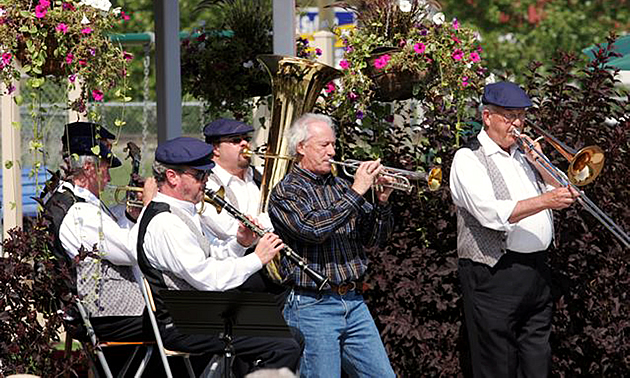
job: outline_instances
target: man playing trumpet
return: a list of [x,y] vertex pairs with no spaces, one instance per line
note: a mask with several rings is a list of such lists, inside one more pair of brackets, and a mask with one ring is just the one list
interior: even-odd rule
[[453,201],[457,208],[458,230],[458,270],[462,287],[465,318],[474,377],[547,377],[550,371],[550,350],[549,341],[552,305],[549,270],[546,263],[546,254],[553,237],[553,220],[551,210],[565,209],[575,201],[577,193],[569,187],[560,187],[537,162],[533,149],[524,153],[517,148],[515,129],[521,130],[524,125],[526,108],[532,106],[531,100],[519,86],[510,82],[501,82],[485,86],[482,101],[484,105],[482,115],[484,129],[465,147],[456,152],[451,168],[450,187]]
[[315,284],[308,276],[285,260],[283,265],[292,289],[287,298],[284,313],[287,323],[300,329],[305,339],[305,347],[299,374],[305,377],[339,377],[342,368],[352,376],[394,377],[393,372],[377,329],[361,294],[361,280],[368,264],[365,248],[386,243],[392,228],[391,206],[387,204],[392,188],[376,190],[377,203],[371,205],[362,196],[373,186],[390,180],[379,175],[383,167],[378,160],[361,163],[356,173],[353,184],[331,174],[331,160],[335,154],[335,135],[331,118],[322,115],[306,114],[296,121],[287,133],[290,154],[296,157],[297,164],[272,191],[269,203],[269,215],[276,231],[287,244],[307,261],[309,266],[329,277],[332,283],[330,288],[317,292]]

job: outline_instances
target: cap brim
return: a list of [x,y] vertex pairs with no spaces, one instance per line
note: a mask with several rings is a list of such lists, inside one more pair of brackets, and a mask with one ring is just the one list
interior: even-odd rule
[[212,161],[209,162],[211,163],[200,165],[190,165],[191,168],[202,171],[207,171],[211,169],[215,166],[215,163]]

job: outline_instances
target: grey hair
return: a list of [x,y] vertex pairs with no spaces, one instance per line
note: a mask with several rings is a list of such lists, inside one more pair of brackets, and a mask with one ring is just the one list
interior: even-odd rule
[[97,167],[99,163],[100,158],[96,156],[90,155],[78,155],[74,154],[64,157],[61,166],[62,170],[66,173],[64,178],[70,178],[78,176],[83,174],[86,163],[90,163]]
[[331,118],[325,115],[312,113],[306,113],[294,122],[290,129],[285,132],[285,137],[288,141],[288,152],[290,156],[297,156],[297,146],[311,137],[309,126],[315,123],[326,123],[335,133],[335,126]]
[[179,172],[183,172],[186,168],[183,166],[177,166],[165,164],[158,161],[154,160],[152,167],[152,172],[158,186],[158,188],[162,184],[166,182],[166,171],[170,169]]

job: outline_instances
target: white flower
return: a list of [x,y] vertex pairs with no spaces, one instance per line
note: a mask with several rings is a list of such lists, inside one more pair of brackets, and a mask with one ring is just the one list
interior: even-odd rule
[[113,9],[112,10],[112,14],[113,12],[114,16],[119,16],[121,12],[122,8],[121,7],[117,7]]
[[83,16],[83,17],[81,21],[81,24],[89,24],[90,22],[88,18],[84,15]]
[[399,0],[399,7],[402,12],[410,12],[412,7],[411,1],[407,0]]
[[252,67],[253,67],[254,63],[254,62],[250,60],[248,61],[243,63],[243,67],[248,69]]
[[102,10],[106,12],[111,8],[111,2],[108,0],[81,0],[81,4],[87,5],[92,7],[98,9]]
[[4,15],[6,12],[7,11],[3,8],[0,8],[0,17],[4,16]]
[[432,18],[433,23],[437,25],[439,25],[443,24],[445,20],[445,15],[441,12],[437,12]]

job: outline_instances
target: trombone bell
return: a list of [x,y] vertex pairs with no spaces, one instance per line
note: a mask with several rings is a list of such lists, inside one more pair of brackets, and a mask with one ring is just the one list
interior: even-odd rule
[[593,182],[600,173],[604,165],[605,156],[603,150],[599,147],[594,145],[585,147],[576,153],[570,163],[567,174],[570,181],[577,186],[583,186]]

